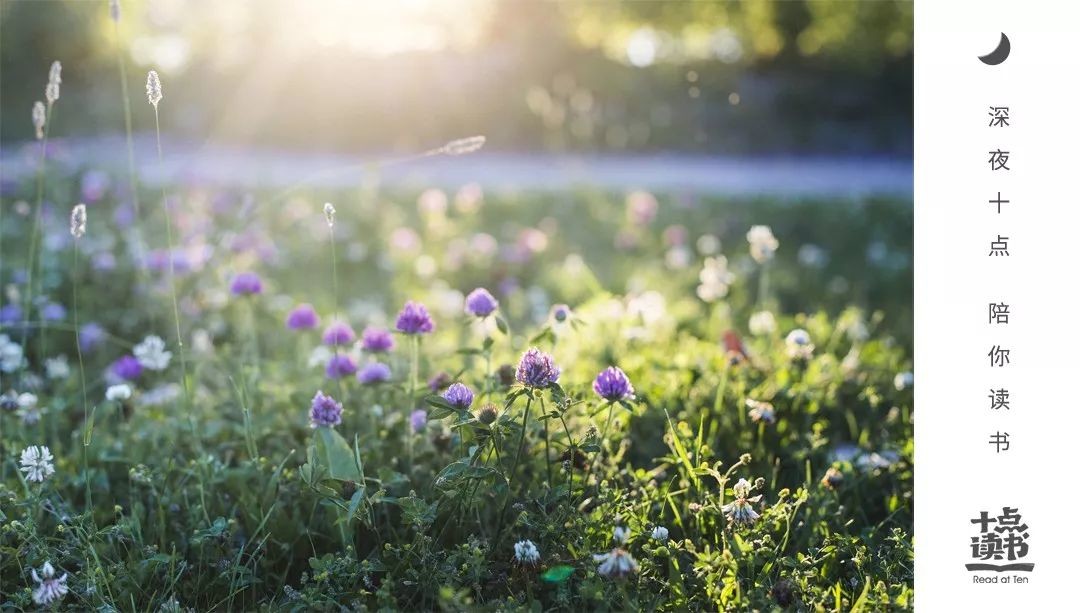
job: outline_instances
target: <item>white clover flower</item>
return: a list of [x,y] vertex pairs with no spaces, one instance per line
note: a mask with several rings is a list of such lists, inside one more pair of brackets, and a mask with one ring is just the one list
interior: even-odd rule
[[726,296],[730,286],[735,280],[735,275],[728,270],[728,262],[725,256],[720,255],[706,258],[702,269],[699,274],[700,284],[697,289],[697,294],[704,302],[713,302]]
[[47,378],[56,380],[59,379],[65,379],[70,376],[71,370],[66,356],[60,355],[55,357],[46,359],[44,363],[46,375]]
[[12,341],[7,335],[0,334],[0,371],[7,373],[12,373],[22,368],[25,364],[24,354],[20,344]]
[[613,531],[613,539],[615,543],[621,545],[626,543],[629,538],[630,534],[630,530],[628,528],[621,526],[616,526]]
[[914,377],[912,372],[908,371],[899,373],[895,376],[893,381],[895,389],[899,391],[902,391],[912,386]]
[[750,246],[750,250],[752,258],[759,263],[765,263],[773,259],[775,252],[779,246],[779,242],[774,236],[770,227],[763,225],[754,225],[748,232],[746,236]]
[[737,498],[746,498],[752,490],[753,485],[744,478],[741,478],[732,488],[733,492]]
[[87,213],[85,204],[79,203],[73,207],[70,217],[70,234],[76,239],[82,238],[86,234]]
[[40,606],[49,606],[54,602],[60,600],[67,594],[68,590],[66,583],[68,576],[66,572],[57,578],[55,571],[50,562],[46,561],[42,567],[39,575],[37,570],[31,569],[31,576],[37,584],[32,593],[33,602]]
[[329,202],[325,202],[323,208],[324,216],[326,220],[328,227],[333,228],[335,222],[336,216],[336,210],[333,204]]
[[751,315],[749,322],[749,329],[752,334],[756,336],[764,336],[769,335],[775,332],[777,328],[777,322],[772,312],[768,311],[760,311]]
[[175,401],[180,395],[182,390],[179,384],[173,383],[169,383],[158,386],[143,393],[138,400],[138,406],[143,407],[161,406],[169,404]]
[[657,525],[659,526],[655,526],[651,532],[651,539],[662,542],[667,541],[669,537],[669,530],[665,527]]
[[126,384],[116,384],[107,388],[105,396],[107,401],[123,401],[131,398],[132,394],[132,390],[130,386]]
[[149,370],[156,371],[161,371],[166,369],[170,362],[172,356],[171,352],[164,350],[166,346],[164,340],[155,335],[150,335],[133,348],[133,354],[141,365]]
[[44,446],[35,446],[31,445],[23,450],[20,457],[20,468],[26,475],[26,480],[34,482],[42,482],[56,471],[52,461],[54,459],[48,447]]
[[829,255],[822,247],[812,244],[803,244],[797,252],[797,259],[800,265],[809,268],[821,269],[827,265],[829,260]]
[[620,548],[616,547],[606,554],[594,554],[594,560],[600,563],[596,571],[602,576],[609,579],[621,579],[636,573],[639,568],[638,563],[634,559],[630,553]]
[[776,420],[776,412],[774,406],[770,403],[747,398],[746,404],[750,409],[748,413],[752,421],[757,422],[762,422],[768,424],[773,424]]
[[38,407],[38,397],[32,393],[24,392],[17,397],[17,414],[23,423],[27,425],[37,424],[40,420],[42,412]]
[[517,563],[524,565],[534,565],[538,563],[540,559],[540,552],[534,543],[530,540],[523,540],[514,544],[514,558]]
[[154,70],[150,70],[147,77],[146,88],[149,103],[153,105],[156,109],[159,103],[163,98],[161,82],[157,72]]
[[807,331],[802,329],[793,329],[787,336],[785,340],[789,357],[796,359],[810,359],[814,350],[814,346],[811,341],[811,337]]
[[32,108],[32,122],[34,126],[36,138],[40,140],[44,138],[44,129],[46,122],[46,109],[44,104],[40,101],[35,101]]
[[882,469],[886,469],[899,461],[899,454],[894,451],[885,450],[887,451],[875,452],[867,454],[862,454],[857,457],[855,461],[856,466],[865,471]]
[[696,247],[699,253],[703,255],[712,255],[718,252],[721,246],[721,242],[719,238],[711,234],[707,234],[700,236],[696,242]]
[[736,500],[723,506],[722,510],[730,522],[735,525],[748,525],[759,519],[759,514],[754,510],[753,505],[761,500],[761,495],[749,497],[753,487],[751,483],[742,477],[732,488]]

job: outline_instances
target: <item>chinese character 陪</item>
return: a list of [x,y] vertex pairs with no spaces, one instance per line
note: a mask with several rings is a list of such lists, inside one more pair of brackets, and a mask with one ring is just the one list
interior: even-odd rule
[[1008,324],[1010,311],[1009,310],[1009,305],[1005,303],[989,303],[988,307],[989,311],[989,323],[994,324]]

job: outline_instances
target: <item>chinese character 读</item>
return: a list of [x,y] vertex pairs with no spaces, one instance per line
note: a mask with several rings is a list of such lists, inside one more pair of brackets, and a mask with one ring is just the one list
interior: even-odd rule
[[990,404],[990,409],[993,410],[1003,409],[1008,410],[1010,409],[1010,395],[1008,390],[1003,388],[995,390],[992,387],[989,394]]

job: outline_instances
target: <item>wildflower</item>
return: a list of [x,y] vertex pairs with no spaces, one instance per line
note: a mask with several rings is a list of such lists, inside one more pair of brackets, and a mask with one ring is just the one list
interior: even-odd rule
[[516,371],[516,380],[527,387],[538,388],[544,388],[557,383],[561,372],[551,356],[534,347],[523,354]]
[[49,302],[40,309],[40,316],[47,321],[63,321],[66,317],[67,314],[66,309],[63,305],[55,302]]
[[612,549],[609,553],[594,555],[594,560],[599,563],[597,571],[601,576],[610,579],[623,579],[638,572],[639,567],[636,561],[629,552],[623,549],[617,547]]
[[804,244],[799,249],[797,253],[797,260],[803,267],[820,269],[825,267],[829,260],[828,253],[822,248],[813,244]]
[[334,206],[329,202],[325,202],[323,208],[324,216],[326,220],[328,227],[333,228],[336,218],[336,210]]
[[130,386],[126,384],[116,384],[108,387],[105,396],[107,401],[122,401],[130,399],[132,394],[132,390]]
[[46,377],[50,379],[65,379],[72,373],[68,364],[67,357],[62,354],[53,358],[46,358],[45,364]]
[[795,329],[788,334],[785,340],[788,355],[793,359],[810,359],[814,349],[809,333],[802,329]]
[[613,541],[617,544],[621,545],[626,543],[629,538],[630,534],[629,529],[623,526],[616,526],[613,531]]
[[508,388],[514,384],[516,373],[515,367],[511,364],[503,364],[498,369],[496,373],[500,384],[503,388]]
[[632,224],[643,226],[650,224],[655,219],[659,207],[659,203],[654,195],[646,191],[637,190],[629,193],[626,198],[625,203],[627,215]]
[[912,386],[914,377],[912,372],[900,372],[894,378],[894,386],[897,391],[902,391]]
[[154,106],[156,110],[159,103],[163,98],[161,82],[157,72],[154,70],[150,70],[147,75],[146,90],[149,103]]
[[0,324],[15,324],[23,321],[23,310],[17,303],[9,303],[0,308]]
[[111,373],[118,379],[126,381],[133,381],[139,378],[143,372],[143,367],[139,360],[133,356],[129,355],[125,355],[114,361],[110,368]]
[[109,5],[110,19],[116,23],[120,21],[121,12],[119,0],[110,0]]
[[56,471],[53,462],[53,456],[47,446],[37,446],[31,445],[22,451],[20,459],[20,468],[26,475],[26,480],[34,482],[42,482]]
[[357,366],[354,360],[349,356],[345,354],[337,354],[330,357],[326,363],[325,372],[327,378],[332,379],[336,379],[355,374],[357,371]]
[[233,295],[241,296],[244,295],[253,295],[262,294],[263,288],[261,278],[255,273],[250,271],[246,271],[238,274],[234,277],[230,285],[230,290]]
[[668,540],[669,536],[669,530],[665,527],[659,525],[654,527],[651,533],[652,539],[658,541],[663,542]]
[[554,323],[559,324],[567,322],[572,317],[572,312],[569,306],[565,304],[557,304],[552,307],[550,314],[550,318]]
[[448,155],[462,155],[475,152],[482,148],[486,141],[486,137],[481,135],[458,139],[449,142],[440,149],[439,152]]
[[286,327],[292,330],[302,330],[317,328],[321,320],[311,304],[303,303],[298,305],[289,312],[286,318]]
[[835,467],[830,467],[826,472],[820,483],[827,488],[831,489],[835,489],[841,485],[844,479],[843,473]]
[[177,400],[182,392],[182,388],[176,382],[160,385],[141,394],[138,402],[139,406],[146,407],[164,406]]
[[330,395],[324,395],[320,389],[312,399],[309,414],[311,425],[313,428],[322,426],[331,427],[341,424],[341,417],[343,410],[342,404],[336,401]]
[[776,329],[777,325],[774,315],[768,311],[760,311],[751,315],[749,322],[749,329],[752,334],[756,336],[763,336],[772,334]]
[[42,412],[38,406],[38,396],[29,392],[24,392],[17,397],[17,414],[25,425],[31,425],[39,422]]
[[22,348],[20,344],[12,341],[7,335],[0,334],[0,371],[7,373],[15,372],[25,364],[25,360]]
[[68,591],[66,583],[68,577],[67,572],[56,578],[55,571],[50,562],[46,561],[42,567],[40,575],[32,568],[31,573],[32,577],[38,585],[32,592],[33,602],[40,606],[48,606],[64,597]]
[[36,138],[40,140],[44,138],[44,129],[46,121],[46,109],[44,104],[40,101],[35,101],[32,108],[32,122],[34,126]]
[[782,607],[788,607],[795,603],[796,597],[796,588],[793,582],[787,579],[783,579],[774,584],[771,590],[771,594],[775,602]]
[[613,402],[628,399],[634,398],[634,388],[627,376],[620,368],[612,366],[599,373],[593,383],[593,389],[595,393],[609,402]]
[[84,352],[91,352],[98,348],[106,339],[107,335],[105,329],[99,324],[95,322],[91,322],[81,326],[79,334],[79,341],[80,349]]
[[7,412],[15,411],[19,407],[18,398],[18,394],[13,390],[9,390],[0,397],[0,409]]
[[415,409],[410,415],[410,424],[413,432],[416,433],[422,431],[426,427],[427,421],[427,412],[422,409]]
[[758,519],[759,515],[753,508],[753,503],[757,502],[761,499],[761,495],[748,497],[754,487],[745,479],[740,479],[732,488],[735,497],[734,501],[723,506],[722,510],[726,515],[729,521],[736,525],[746,525],[751,524]]
[[398,315],[396,322],[396,329],[400,332],[412,335],[429,333],[433,331],[435,326],[433,321],[429,313],[424,305],[408,300]]
[[70,219],[70,234],[76,239],[83,237],[86,232],[86,227],[87,217],[85,204],[79,203],[74,206],[71,212]]
[[774,236],[770,227],[763,225],[756,225],[751,227],[746,236],[750,246],[750,250],[752,258],[759,263],[765,263],[773,259],[775,252],[779,246],[779,242]]
[[448,372],[440,371],[434,375],[428,380],[427,385],[431,392],[436,393],[449,387],[453,381]]
[[526,566],[534,566],[538,564],[540,559],[540,553],[536,545],[530,540],[522,540],[514,544],[514,558],[517,563]]
[[465,300],[465,309],[467,313],[476,317],[481,318],[486,317],[492,313],[498,308],[499,304],[489,291],[484,288],[477,288],[468,294]]
[[886,469],[899,461],[899,455],[894,451],[888,451],[875,452],[859,455],[854,462],[861,470],[871,470]]
[[451,385],[443,395],[444,400],[456,408],[465,410],[472,406],[474,398],[474,394],[467,386],[459,382]]
[[45,91],[46,102],[50,105],[54,104],[59,99],[62,67],[60,61],[53,61],[50,67],[48,82]]
[[387,330],[380,328],[368,327],[363,330],[361,338],[361,348],[365,351],[371,353],[385,353],[391,351],[394,347],[395,343],[392,334]]
[[350,345],[356,341],[356,335],[352,328],[347,322],[339,321],[335,321],[328,326],[324,331],[322,339],[325,345],[334,346],[339,346]]
[[369,385],[384,383],[391,379],[391,371],[388,365],[378,362],[374,362],[364,366],[356,375],[357,380],[362,384]]
[[168,366],[172,356],[171,352],[165,350],[165,341],[156,335],[151,335],[146,337],[143,341],[134,347],[133,352],[134,356],[138,361],[140,365],[147,369],[154,371],[164,371]]
[[728,263],[726,257],[722,255],[705,258],[702,270],[698,273],[700,283],[696,291],[699,298],[706,302],[713,302],[727,295],[730,286],[735,280],[735,275],[728,270]]
[[771,403],[756,400],[747,398],[746,403],[750,410],[748,414],[753,422],[762,422],[767,424],[771,424],[775,423],[776,419],[775,409]]
[[498,409],[496,405],[492,403],[487,403],[478,410],[477,414],[477,418],[482,424],[489,425],[495,422],[498,416]]

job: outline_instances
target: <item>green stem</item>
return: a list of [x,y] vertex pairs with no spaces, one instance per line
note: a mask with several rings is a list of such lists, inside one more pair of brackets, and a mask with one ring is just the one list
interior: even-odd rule
[[[24,301],[24,323],[22,332],[21,345],[25,357],[26,351],[26,345],[30,326],[31,308],[33,303],[35,271],[37,264],[38,243],[41,225],[41,212],[43,197],[47,158],[47,144],[51,125],[52,103],[47,104],[46,118],[40,152],[36,191],[36,199],[34,213],[34,223],[31,232],[26,271],[27,275],[26,294]],[[44,339],[44,327],[42,327],[38,337]]]
[[[89,427],[89,416],[84,363],[81,347],[79,326],[78,283],[79,272],[78,263],[78,240],[76,236],[73,252],[72,277],[72,294],[75,342],[79,366],[80,380],[84,415],[83,428]],[[90,481],[88,454],[88,445],[85,441],[83,447],[84,479],[86,494],[86,508],[92,519],[92,497]]]

